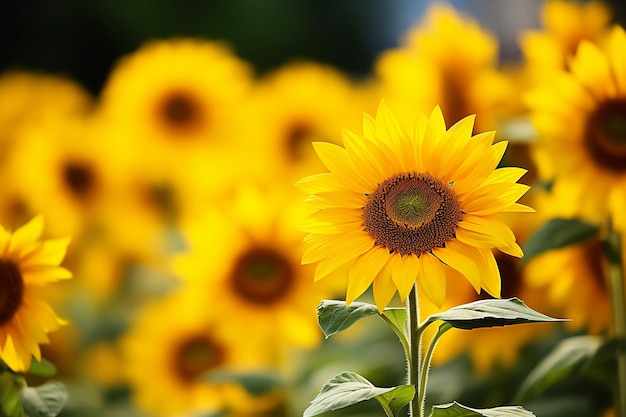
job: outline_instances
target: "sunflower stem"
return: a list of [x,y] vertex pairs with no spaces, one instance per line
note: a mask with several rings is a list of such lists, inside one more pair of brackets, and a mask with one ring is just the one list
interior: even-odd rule
[[440,326],[435,335],[430,342],[428,348],[424,357],[423,364],[421,368],[420,383],[421,390],[420,391],[420,395],[418,399],[420,406],[420,410],[425,410],[425,399],[428,376],[430,368],[433,353],[438,342],[442,335],[452,328],[451,326],[446,324],[447,325]]
[[424,413],[421,401],[425,394],[421,394],[424,387],[422,387],[420,382],[421,378],[421,358],[422,354],[421,337],[419,314],[419,306],[418,301],[417,286],[415,285],[409,294],[406,305],[407,311],[407,332],[409,336],[409,340],[410,350],[407,358],[408,370],[408,384],[414,386],[416,393],[411,402],[409,412],[409,416],[414,417],[423,417]]
[[[610,289],[613,320],[613,328],[616,338],[622,340],[626,339],[626,298],[624,284],[624,271],[622,263],[623,259],[621,235],[609,226],[607,241],[608,247],[606,256],[609,262],[608,274]],[[618,367],[617,390],[619,397],[615,399],[617,415],[621,417],[626,417],[626,353],[619,351],[617,358]]]

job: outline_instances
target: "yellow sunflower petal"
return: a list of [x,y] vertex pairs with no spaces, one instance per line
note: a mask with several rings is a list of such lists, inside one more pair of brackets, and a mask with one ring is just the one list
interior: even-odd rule
[[515,235],[508,226],[499,220],[476,216],[469,214],[465,214],[461,222],[458,223],[457,234],[457,238],[462,242],[480,248],[491,248],[496,247],[504,252],[517,257],[522,257],[523,253],[521,249],[515,242]]
[[607,53],[609,58],[613,76],[615,80],[618,91],[626,91],[626,55],[623,53],[626,48],[626,33],[622,27],[616,24],[611,31],[609,38],[608,49]]
[[410,254],[401,257],[399,256],[394,256],[391,271],[393,281],[398,289],[401,300],[405,299],[413,288],[419,275],[421,268],[419,258],[415,255]]
[[[378,275],[374,280],[373,285],[373,292],[374,300],[381,314],[386,306],[388,305],[396,292],[396,288],[392,278],[390,268],[386,267],[382,269]],[[392,256],[388,259],[391,260]]]
[[359,230],[344,234],[323,236],[314,235],[317,239],[312,242],[303,255],[302,260],[302,264],[307,264],[319,261],[324,258],[332,256],[335,252],[328,248],[335,246],[342,248],[352,245],[369,249],[371,247],[372,243],[371,237]]
[[336,180],[351,190],[362,193],[367,193],[371,191],[371,188],[365,179],[355,170],[350,161],[346,150],[338,145],[326,142],[314,142],[313,145],[316,152],[323,163],[334,175]]
[[65,256],[70,241],[69,237],[65,238],[48,240],[42,242],[41,249],[31,255],[22,258],[21,263],[25,269],[32,265],[59,265]]
[[13,253],[20,250],[36,241],[41,236],[44,226],[43,216],[39,215],[36,216],[27,223],[15,231],[12,235],[8,252]]
[[613,97],[616,93],[616,89],[614,83],[607,83],[606,81],[611,79],[609,62],[605,54],[601,51],[599,47],[589,41],[583,40],[579,46],[575,57],[570,64],[570,70],[599,101],[608,96]]
[[478,249],[465,244],[455,239],[446,242],[446,248],[436,248],[431,251],[437,258],[446,264],[464,275],[477,292],[481,289],[481,272],[476,262],[478,255]]
[[467,213],[478,215],[491,215],[505,210],[511,206],[528,191],[530,187],[524,184],[496,183],[498,184],[488,184],[473,191],[465,195],[464,199],[468,202],[461,208]]
[[482,272],[482,281],[481,285],[492,297],[500,298],[501,294],[501,278],[498,266],[492,251],[487,249],[477,251],[481,254],[479,262],[479,267]]
[[310,194],[315,194],[321,192],[333,192],[343,190],[345,189],[334,180],[334,174],[330,173],[319,173],[301,179],[295,183],[295,186]]
[[[359,257],[350,270],[348,276],[348,285],[346,297],[346,304],[348,305],[366,291],[380,271],[387,262],[389,258],[389,251],[380,247],[375,247],[370,250]],[[380,304],[378,309],[381,309]]]
[[421,264],[422,270],[417,281],[421,292],[440,309],[445,299],[446,289],[446,275],[444,269],[444,265],[433,255],[426,253],[421,256]]
[[43,265],[34,265],[26,268],[22,271],[24,282],[30,285],[43,285],[48,283],[72,278],[72,273],[68,270],[62,267]]
[[374,241],[371,239],[365,239],[360,241],[352,241],[346,246],[341,249],[341,251],[337,251],[332,255],[320,262],[317,266],[315,272],[314,280],[318,281],[340,267],[355,259],[359,256],[371,249],[374,245]]

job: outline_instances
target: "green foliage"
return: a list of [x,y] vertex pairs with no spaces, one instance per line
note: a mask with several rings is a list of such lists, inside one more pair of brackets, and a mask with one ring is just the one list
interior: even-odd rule
[[464,406],[455,402],[449,404],[434,406],[431,417],[533,417],[535,414],[519,406],[510,406],[485,409],[475,409]]
[[24,411],[28,417],[53,417],[58,415],[61,411],[67,399],[67,392],[64,385],[60,382],[52,381],[37,387],[26,387],[21,390],[20,399]]
[[568,338],[559,343],[556,348],[537,365],[522,383],[516,396],[515,402],[525,402],[535,397],[544,392],[549,388],[569,378],[579,372],[593,359],[603,346],[602,339],[596,336],[585,335]]
[[212,372],[208,374],[205,379],[211,382],[234,382],[239,384],[250,394],[254,396],[259,396],[267,393],[273,390],[284,386],[284,381],[282,377],[274,372],[260,372],[248,373],[224,372]]
[[57,371],[55,366],[47,360],[43,359],[40,362],[33,360],[30,365],[29,369],[27,373],[30,375],[42,377],[51,377],[55,375]]
[[525,263],[534,257],[542,253],[550,250],[562,248],[567,246],[583,242],[598,234],[599,230],[597,226],[586,223],[576,219],[565,219],[555,218],[550,220],[531,235],[524,247],[524,257],[521,262]]
[[0,372],[0,412],[2,417],[24,417],[24,415],[20,401],[20,392],[24,384],[23,377],[10,372]]
[[312,417],[321,414],[325,412],[339,409],[371,399],[376,398],[390,416],[398,416],[401,409],[411,401],[415,394],[415,390],[413,386],[405,385],[387,388],[382,388],[376,387],[366,379],[356,373],[347,371],[336,376],[325,384],[317,396],[312,400],[310,405],[304,412],[303,417]]
[[469,330],[479,328],[511,325],[538,322],[552,322],[567,321],[563,319],[553,318],[538,312],[526,306],[522,301],[517,298],[511,298],[509,299],[497,299],[481,300],[466,304],[454,307],[444,312],[435,314],[428,317],[425,322],[425,326],[437,320],[441,320],[455,328]]
[[358,302],[353,302],[347,307],[345,301],[329,300],[322,300],[321,304],[317,307],[319,325],[327,338],[335,334],[339,333],[348,328],[361,319],[365,317],[378,314],[378,310],[376,306],[370,304]]

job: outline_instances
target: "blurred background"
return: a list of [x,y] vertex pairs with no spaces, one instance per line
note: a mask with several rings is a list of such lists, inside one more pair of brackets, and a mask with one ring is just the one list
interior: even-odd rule
[[[387,94],[404,104],[401,91],[425,72],[392,60],[395,51],[407,49],[406,34],[419,26],[433,3],[408,0],[240,0],[222,1],[28,0],[0,3],[0,169],[6,184],[0,192],[0,215],[5,226],[13,230],[37,213],[44,213],[47,237],[72,236],[65,264],[75,279],[45,292],[53,305],[72,324],[52,335],[43,355],[57,370],[29,376],[29,385],[55,379],[66,384],[70,396],[61,416],[299,416],[327,379],[346,369],[356,370],[382,386],[397,385],[404,377],[405,365],[400,344],[380,319],[357,324],[348,335],[321,341],[314,310],[321,298],[342,298],[344,288],[332,284],[311,288],[312,270],[298,269],[298,285],[286,280],[296,295],[286,301],[250,292],[256,288],[218,282],[202,287],[207,276],[225,276],[226,266],[260,254],[276,268],[299,266],[301,233],[288,232],[302,215],[297,205],[304,197],[289,190],[298,178],[320,171],[319,164],[301,163],[302,145],[318,139],[338,142],[342,126],[359,132],[363,112],[372,113]],[[474,407],[491,407],[512,402],[517,388],[541,359],[565,338],[607,332],[606,291],[584,305],[601,313],[581,315],[582,326],[539,326],[537,330],[480,336],[489,349],[461,337],[446,346],[432,373],[430,402],[458,401]],[[520,47],[521,32],[546,29],[540,18],[544,1],[461,0],[446,2],[464,19],[474,19],[482,30],[477,47],[490,68],[510,77],[504,89],[483,94],[499,119],[494,122],[489,111],[478,115],[479,131],[504,126],[514,139],[504,161],[532,171],[521,181],[533,185],[536,177],[527,147],[534,134],[501,120],[524,118],[525,110],[518,98],[527,81],[516,72],[528,61]],[[604,416],[611,412],[611,394],[601,374],[584,375],[523,402],[539,416]],[[173,78],[197,87],[198,97],[214,94],[218,131],[201,131],[201,140],[225,137],[233,142],[203,149],[185,123],[203,123],[178,89],[164,115],[173,126],[152,125],[138,109]],[[521,296],[540,311],[560,316],[570,314],[566,307],[552,305],[523,284],[517,266],[507,268],[506,258],[499,266],[510,275],[508,295]],[[383,414],[371,402],[328,415],[373,416]],[[626,22],[626,4],[615,0],[602,3],[611,11],[610,23]],[[521,243],[548,214],[533,222],[512,221]],[[169,39],[194,39],[175,54]],[[464,288],[450,290],[458,302],[472,301]],[[266,245],[245,251],[242,236]],[[254,297],[246,302],[230,299],[229,291]],[[287,150],[273,137],[288,130]],[[434,106],[430,96],[418,99],[422,110]],[[226,371],[207,377],[203,376],[217,364]],[[255,370],[243,379],[228,370]],[[195,291],[180,293],[180,278]],[[216,299],[198,296],[207,292],[219,294]],[[490,84],[495,91],[502,85],[499,79]],[[428,89],[426,83],[405,88]],[[245,334],[247,350],[238,345]],[[219,329],[208,337],[202,330]]]

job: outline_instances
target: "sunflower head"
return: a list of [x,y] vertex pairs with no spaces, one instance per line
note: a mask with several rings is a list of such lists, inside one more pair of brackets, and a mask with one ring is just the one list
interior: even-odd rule
[[[439,306],[444,301],[446,276],[464,275],[478,292],[482,288],[495,297],[500,296],[500,276],[492,251],[493,247],[517,257],[523,255],[509,227],[492,215],[500,212],[532,210],[516,202],[529,188],[516,182],[526,171],[520,168],[496,168],[506,148],[506,142],[493,144],[494,131],[472,136],[474,116],[466,117],[447,130],[440,108],[436,107],[429,118],[422,114],[412,123],[397,120],[383,101],[375,118],[366,115],[362,135],[347,130],[343,132],[344,147],[327,143],[314,143],[317,153],[329,171],[305,178],[297,184],[310,195],[306,202],[316,209],[303,226],[309,234],[304,240],[309,246],[302,259],[304,264],[319,262],[314,275],[317,280],[344,266],[349,266],[346,302],[351,303],[372,284],[377,307],[382,311],[397,291],[403,300],[416,284],[429,299]],[[412,129],[406,132],[401,126],[412,125]]]
[[25,225],[11,233],[0,226],[0,285],[3,289],[0,293],[0,358],[8,367],[17,372],[26,371],[29,367],[32,356],[41,361],[40,344],[49,342],[47,333],[57,329],[64,321],[57,317],[49,305],[39,298],[37,291],[40,286],[57,280],[71,278],[71,273],[58,265],[64,257],[69,240],[65,239],[41,241],[40,236],[43,230],[43,221],[39,215]]

